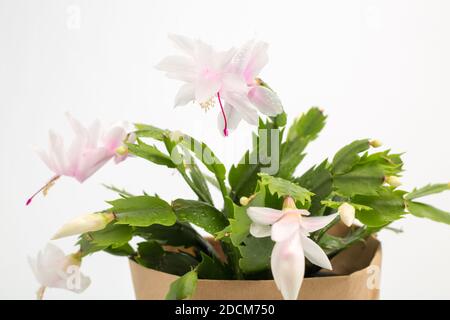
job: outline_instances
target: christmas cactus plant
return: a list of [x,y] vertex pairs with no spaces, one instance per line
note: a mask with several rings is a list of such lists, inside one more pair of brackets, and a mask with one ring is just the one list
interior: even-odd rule
[[[83,182],[111,159],[120,162],[131,156],[167,169],[175,169],[194,193],[191,199],[164,199],[151,193],[135,195],[114,187],[108,187],[117,193],[117,199],[108,202],[103,210],[79,217],[62,226],[52,239],[78,235],[78,250],[68,256],[51,244],[30,262],[41,287],[38,293],[41,298],[46,287],[58,287],[81,293],[91,281],[78,271],[81,261],[90,255],[101,251],[128,258],[145,267],[180,276],[171,286],[167,299],[185,299],[195,293],[197,279],[254,280],[273,278],[285,299],[296,299],[305,275],[312,277],[322,268],[331,269],[330,259],[356,242],[360,242],[408,214],[450,224],[450,213],[441,210],[421,202],[418,198],[450,189],[449,183],[434,184],[408,191],[401,188],[400,181],[403,165],[401,155],[387,150],[377,150],[382,145],[378,140],[359,139],[345,145],[333,156],[299,174],[295,170],[305,157],[307,145],[317,138],[327,119],[322,110],[316,107],[311,108],[287,126],[287,116],[276,93],[257,76],[267,62],[267,44],[251,41],[239,49],[217,52],[203,42],[178,36],[170,36],[183,55],[166,57],[157,67],[171,77],[185,82],[174,99],[177,106],[193,102],[208,110],[218,103],[219,128],[225,139],[233,139],[232,130],[243,120],[257,127],[253,135],[253,147],[245,153],[239,163],[227,169],[207,145],[186,134],[139,123],[132,131],[121,125],[103,131],[98,123],[86,128],[69,115],[69,122],[76,135],[72,145],[65,150],[61,136],[51,133],[48,152],[39,152],[42,159],[55,174],[40,191],[45,194],[59,177],[68,176]],[[341,222],[348,229],[343,236],[332,235],[326,231]],[[222,198],[213,200],[210,188],[217,188]],[[212,236],[208,239],[199,234],[198,227]],[[212,243],[211,238],[220,244],[221,252]]]

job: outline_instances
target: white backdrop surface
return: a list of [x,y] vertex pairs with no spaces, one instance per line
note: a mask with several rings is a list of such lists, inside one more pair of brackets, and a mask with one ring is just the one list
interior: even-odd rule
[[[236,46],[253,37],[270,42],[270,62],[261,75],[279,93],[290,120],[312,105],[321,106],[329,116],[328,124],[317,141],[308,148],[308,156],[299,168],[299,173],[334,153],[341,146],[357,138],[373,137],[381,140],[395,151],[404,152],[406,174],[402,180],[406,187],[421,186],[429,182],[450,182],[449,119],[450,115],[450,2],[443,0],[347,1],[158,1],[0,0],[0,135],[1,139],[0,176],[0,236],[2,256],[0,260],[0,299],[33,299],[37,285],[25,258],[36,253],[62,223],[77,215],[104,208],[104,201],[116,197],[99,184],[109,183],[137,192],[155,192],[169,200],[179,197],[192,197],[191,192],[172,171],[133,158],[119,165],[108,165],[82,185],[68,178],[60,179],[45,199],[39,196],[29,208],[24,207],[25,198],[52,175],[33,152],[33,146],[46,146],[48,128],[70,135],[64,116],[66,110],[87,123],[97,117],[107,123],[122,120],[145,122],[172,129],[179,129],[206,141],[228,165],[238,160],[249,139],[252,128],[243,125],[228,139],[221,138],[216,127],[217,109],[206,114],[197,107],[172,108],[174,96],[179,85],[153,68],[155,64],[173,50],[166,36],[170,32],[201,38],[221,48]],[[405,231],[400,235],[384,230],[380,235],[384,249],[381,294],[384,299],[450,298],[450,226],[410,217],[394,224]],[[82,296],[59,290],[48,290],[48,299],[130,299],[134,298],[126,259],[100,254],[83,260],[83,270],[94,282]],[[449,194],[444,194],[427,199],[429,203],[450,210]],[[57,242],[68,252],[73,249],[74,238]]]

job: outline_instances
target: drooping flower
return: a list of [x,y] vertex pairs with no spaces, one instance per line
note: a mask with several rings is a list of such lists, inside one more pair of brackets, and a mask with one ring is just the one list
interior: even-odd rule
[[331,270],[332,266],[327,256],[320,246],[309,238],[310,233],[323,228],[336,218],[337,214],[327,216],[313,217],[307,217],[310,213],[306,210],[296,209],[295,202],[292,198],[287,197],[284,202],[282,210],[260,207],[252,207],[248,208],[247,213],[252,221],[250,228],[250,233],[255,237],[265,237],[270,236],[275,243],[271,256],[271,267],[274,280],[284,299],[291,300],[297,299],[304,278],[305,266],[305,257],[312,263],[323,268]]
[[[165,72],[169,78],[176,79],[184,82],[184,84],[179,90],[175,98],[175,106],[185,105],[195,100],[203,109],[207,110],[214,106],[217,99],[221,109],[221,118],[224,136],[228,135],[228,129],[232,129],[237,126],[238,120],[243,119],[250,124],[257,125],[258,121],[258,113],[253,107],[248,96],[248,87],[242,75],[231,71],[230,64],[237,51],[234,48],[227,51],[221,52],[216,51],[209,45],[199,40],[194,40],[178,35],[170,35],[169,38],[173,41],[175,45],[184,55],[179,55],[169,56],[162,60],[155,68]],[[231,110],[240,117],[235,117],[230,111]],[[226,109],[223,104],[222,99],[226,102]]]
[[61,227],[51,239],[54,240],[69,236],[76,235],[88,232],[92,232],[104,229],[109,223],[115,219],[115,215],[112,213],[91,213],[76,218],[68,222]]
[[84,291],[90,284],[90,279],[81,273],[79,269],[81,264],[81,253],[79,252],[69,255],[65,255],[63,251],[56,246],[49,243],[43,251],[39,252],[36,258],[29,257],[28,259],[33,272],[37,280],[41,286],[38,291],[37,294],[38,299],[42,299],[46,288],[59,288],[68,290],[73,292],[80,293]]
[[338,213],[339,215],[341,220],[346,226],[351,227],[355,219],[355,208],[351,205],[350,204],[345,202],[338,207]]
[[49,150],[46,152],[41,149],[36,150],[41,159],[54,174],[50,181],[37,191],[33,196],[28,199],[26,205],[30,204],[33,198],[42,191],[45,195],[48,190],[60,176],[65,176],[72,177],[81,183],[87,179],[111,159],[113,158],[117,164],[122,161],[128,156],[128,150],[123,142],[134,142],[135,137],[127,132],[124,125],[118,125],[114,126],[108,130],[102,131],[99,121],[95,121],[90,127],[86,128],[78,121],[68,114],[67,115],[68,121],[75,135],[75,137],[69,148],[66,148],[62,137],[52,131],[49,132]]

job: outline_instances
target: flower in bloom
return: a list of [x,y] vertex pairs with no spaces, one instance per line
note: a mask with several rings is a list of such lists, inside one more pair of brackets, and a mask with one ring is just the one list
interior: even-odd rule
[[338,207],[338,213],[342,222],[347,226],[349,227],[352,226],[353,223],[355,218],[355,208],[351,205],[345,202]]
[[331,270],[332,266],[327,256],[320,246],[309,238],[310,233],[321,229],[334,220],[337,214],[327,216],[313,217],[307,217],[310,213],[306,210],[300,210],[295,207],[295,202],[292,198],[287,197],[283,205],[283,210],[278,210],[270,208],[258,207],[252,207],[248,208],[247,213],[252,221],[250,228],[250,233],[255,237],[265,237],[270,236],[275,243],[271,256],[271,267],[274,280],[284,299],[292,300],[297,299],[304,276],[305,268],[305,257],[312,263],[323,268]]
[[60,288],[79,293],[83,292],[90,284],[90,279],[81,273],[80,274],[79,268],[81,264],[81,256],[80,252],[68,255],[65,255],[63,251],[54,245],[48,243],[43,251],[39,252],[36,258],[29,258],[29,263],[36,278],[41,286],[38,292],[38,298],[42,299],[44,292],[46,288]]
[[[268,56],[267,52],[268,48],[268,44],[260,41],[250,40],[240,48],[234,57],[231,63],[230,68],[233,72],[243,77],[248,87],[248,91],[247,95],[251,103],[262,113],[268,116],[274,116],[282,112],[283,108],[281,102],[276,93],[265,84],[262,80],[258,78],[259,74],[268,62]],[[234,119],[234,124],[236,127],[241,119],[240,114],[234,109],[230,105],[226,104],[225,109],[230,118]]]
[[[228,135],[228,129],[235,129],[242,118],[251,125],[258,125],[258,114],[250,99],[254,95],[249,92],[250,88],[244,75],[244,69],[241,70],[241,63],[231,63],[236,56],[236,49],[220,52],[215,50],[209,45],[199,40],[194,40],[178,35],[170,35],[169,37],[183,54],[165,57],[156,67],[160,70],[166,72],[167,77],[183,81],[184,85],[180,88],[175,98],[175,106],[185,105],[192,101],[198,102],[203,109],[207,110],[215,105],[218,100],[221,109],[220,120],[224,135]],[[259,71],[256,54],[247,59],[247,69],[254,73]],[[255,101],[262,98],[257,95]],[[221,102],[223,98],[225,105]]]
[[92,232],[104,229],[109,223],[115,219],[114,213],[91,213],[76,218],[63,225],[56,233],[53,237],[52,240],[60,239],[61,238],[84,233],[88,232]]
[[66,148],[62,137],[51,130],[49,134],[49,148],[47,152],[40,149],[37,152],[41,159],[54,174],[52,179],[27,200],[27,206],[37,194],[41,192],[45,195],[48,190],[60,176],[65,176],[72,177],[82,183],[111,159],[113,158],[117,164],[127,158],[128,152],[123,142],[134,142],[135,137],[132,134],[128,135],[124,125],[120,125],[114,126],[108,130],[103,131],[98,121],[96,121],[89,127],[85,127],[78,121],[68,114],[67,115],[68,121],[75,135],[75,137],[70,146]]

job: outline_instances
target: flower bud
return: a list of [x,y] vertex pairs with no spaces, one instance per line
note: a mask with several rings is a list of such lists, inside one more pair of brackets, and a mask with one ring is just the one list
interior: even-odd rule
[[351,227],[354,221],[355,217],[355,208],[351,205],[347,203],[343,203],[343,204],[339,206],[338,211],[339,215],[341,220],[346,226]]
[[370,146],[374,147],[372,148],[377,148],[382,146],[382,142],[379,140],[376,139],[374,140],[369,141]]
[[243,206],[247,206],[249,203],[249,198],[244,196],[240,198],[240,204]]
[[177,131],[171,131],[169,134],[169,136],[170,140],[176,143],[177,143],[183,138],[184,134],[180,131],[176,130]]
[[70,221],[62,226],[56,233],[53,237],[52,240],[58,239],[74,235],[101,230],[105,228],[107,224],[114,220],[115,217],[113,213],[94,213],[81,216]]
[[386,177],[385,178],[385,182],[391,186],[394,187],[398,187],[402,184],[400,180],[397,176],[388,176]]

